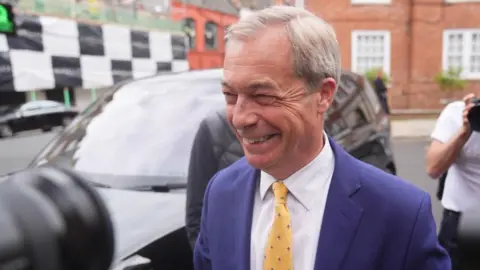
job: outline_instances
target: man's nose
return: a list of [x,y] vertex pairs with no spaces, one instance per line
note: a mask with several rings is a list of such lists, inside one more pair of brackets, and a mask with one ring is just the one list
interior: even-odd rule
[[254,108],[254,102],[247,99],[239,96],[233,110],[233,115],[232,122],[233,126],[237,129],[244,129],[255,125],[258,120],[257,114]]

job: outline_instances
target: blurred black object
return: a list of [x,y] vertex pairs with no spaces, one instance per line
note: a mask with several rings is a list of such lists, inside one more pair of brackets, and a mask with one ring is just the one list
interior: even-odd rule
[[448,171],[447,169],[447,172],[443,173],[438,180],[438,183],[436,195],[437,198],[440,202],[442,200],[444,191],[445,183]]
[[113,227],[106,208],[96,191],[80,176],[69,170],[50,167],[40,167],[40,168],[16,174],[0,183],[0,269],[31,270],[104,270],[109,269],[113,259],[114,251],[114,244]]
[[480,132],[480,98],[475,98],[471,101],[474,105],[474,106],[469,112],[468,116],[467,116],[471,127],[473,131]]
[[480,209],[472,209],[472,210],[463,212],[460,218],[458,229],[458,247],[462,270],[476,269],[480,269]]

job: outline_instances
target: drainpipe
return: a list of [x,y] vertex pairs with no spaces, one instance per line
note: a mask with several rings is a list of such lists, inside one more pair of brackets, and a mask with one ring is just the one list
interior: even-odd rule
[[407,2],[409,5],[409,11],[407,21],[407,43],[408,41],[407,48],[407,80],[408,86],[407,84],[408,89],[407,90],[408,92],[406,100],[407,102],[407,108],[410,108],[410,90],[412,83],[412,78],[413,46],[413,28],[414,20],[413,20],[415,0],[410,0]]

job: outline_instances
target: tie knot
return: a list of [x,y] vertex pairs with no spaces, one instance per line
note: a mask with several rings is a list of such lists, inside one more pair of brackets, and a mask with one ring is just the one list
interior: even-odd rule
[[286,198],[288,191],[287,187],[285,186],[283,182],[277,181],[278,182],[274,182],[272,186],[272,190],[274,194],[275,198],[275,202],[281,204],[286,204]]

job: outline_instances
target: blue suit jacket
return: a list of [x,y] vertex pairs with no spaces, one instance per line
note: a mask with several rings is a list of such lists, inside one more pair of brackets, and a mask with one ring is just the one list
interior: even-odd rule
[[[431,202],[428,194],[395,176],[391,175],[358,160],[347,153],[329,137],[335,159],[335,168],[328,196],[316,254],[315,269],[322,270],[440,270],[451,269],[449,256],[437,242],[436,227],[431,210]],[[194,251],[194,261],[195,269],[202,270],[248,270],[250,266],[250,242],[254,195],[259,177],[259,171],[250,166],[244,158],[214,175],[206,190],[202,215],[201,230]]]

